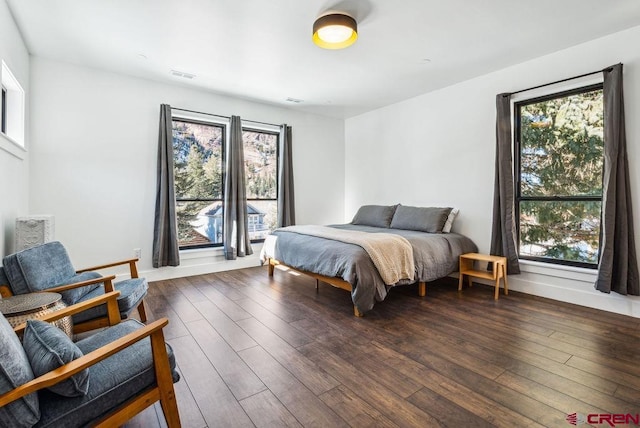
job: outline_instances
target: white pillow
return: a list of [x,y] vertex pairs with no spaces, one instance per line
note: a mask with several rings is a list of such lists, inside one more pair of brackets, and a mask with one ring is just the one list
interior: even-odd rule
[[452,226],[453,223],[455,219],[459,212],[459,208],[453,208],[450,212],[448,217],[443,227],[442,232],[445,233],[450,233]]

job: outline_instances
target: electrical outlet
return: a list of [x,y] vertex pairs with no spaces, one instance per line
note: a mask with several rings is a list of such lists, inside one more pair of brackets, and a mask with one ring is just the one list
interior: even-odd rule
[[135,248],[134,250],[133,248],[134,257],[138,258],[139,260],[141,257],[141,248]]

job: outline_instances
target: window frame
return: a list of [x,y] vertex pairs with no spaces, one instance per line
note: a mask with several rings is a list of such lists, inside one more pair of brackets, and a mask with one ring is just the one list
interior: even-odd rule
[[[514,158],[514,212],[516,232],[516,248],[519,260],[526,260],[550,264],[593,269],[597,269],[600,260],[602,248],[602,207],[604,195],[604,188],[600,197],[587,195],[579,196],[521,196],[521,130],[521,107],[541,102],[599,90],[603,91],[604,84],[600,82],[540,96],[521,100],[513,103],[514,109]],[[590,263],[544,257],[520,255],[520,202],[537,201],[570,202],[601,201],[598,254],[596,263]],[[601,179],[604,187],[604,166]]]

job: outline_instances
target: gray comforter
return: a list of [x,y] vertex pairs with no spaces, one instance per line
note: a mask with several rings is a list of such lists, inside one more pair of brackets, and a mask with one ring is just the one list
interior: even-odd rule
[[[385,285],[367,253],[359,246],[332,240],[290,232],[277,228],[273,233],[277,238],[273,254],[266,255],[294,268],[331,277],[340,277],[352,285],[352,300],[357,309],[363,313],[372,309],[376,301],[384,300],[390,287]],[[437,234],[406,230],[344,224],[330,226],[341,229],[357,230],[374,233],[394,233],[404,237],[412,244],[416,271],[416,281],[425,282],[444,277],[458,270],[459,255],[477,251],[477,246],[468,238],[456,233]],[[404,280],[395,285],[409,284],[409,280]]]

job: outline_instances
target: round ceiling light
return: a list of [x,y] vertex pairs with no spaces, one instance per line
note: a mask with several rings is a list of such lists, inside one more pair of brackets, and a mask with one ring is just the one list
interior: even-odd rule
[[317,19],[313,26],[313,42],[320,47],[327,49],[343,49],[353,44],[357,38],[357,24],[354,18],[344,14],[335,13],[323,16]]

